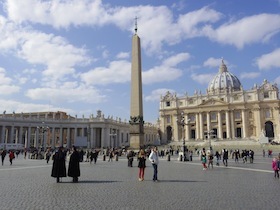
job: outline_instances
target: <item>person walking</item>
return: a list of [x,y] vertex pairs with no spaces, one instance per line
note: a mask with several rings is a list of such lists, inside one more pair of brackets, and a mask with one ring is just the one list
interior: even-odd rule
[[10,165],[12,165],[12,162],[15,157],[15,155],[13,151],[11,150],[10,149],[9,155]]
[[154,171],[153,176],[153,180],[154,182],[158,182],[158,171],[159,157],[158,157],[159,155],[157,149],[157,147],[154,147],[149,156],[149,159],[152,164]]
[[229,150],[225,149],[223,151],[223,163],[227,168],[228,164],[228,151]]
[[80,157],[79,153],[76,148],[74,145],[72,149],[73,151],[70,157],[68,171],[68,176],[73,178],[73,182],[76,183],[78,182],[78,178],[80,175]]
[[210,152],[212,151],[208,152],[208,167],[209,169],[211,165],[212,169],[213,169],[213,161],[214,157],[212,152]]
[[278,165],[278,162],[280,162],[277,158],[273,158],[272,163],[272,168],[274,171],[274,178],[278,177],[277,178],[279,179],[279,167],[278,166],[280,163]]
[[6,154],[7,154],[6,150],[4,150],[1,152],[2,166],[3,166]]
[[138,162],[139,174],[138,172],[139,177],[139,181],[143,181],[144,180],[144,176],[146,165],[146,155],[144,150],[142,149],[141,149],[138,156]]
[[60,182],[60,177],[66,177],[66,173],[65,156],[66,158],[64,151],[63,152],[63,147],[59,147],[59,148],[55,153],[53,157],[53,163],[51,176],[57,179],[57,183]]
[[51,152],[49,148],[46,153],[46,161],[48,165],[51,155]]

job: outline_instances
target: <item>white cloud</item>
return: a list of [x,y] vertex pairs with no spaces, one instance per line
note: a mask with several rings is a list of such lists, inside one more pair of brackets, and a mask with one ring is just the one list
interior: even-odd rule
[[152,6],[148,5],[144,6],[122,7],[111,7],[105,4],[100,0],[95,0],[91,1],[85,0],[73,0],[63,1],[51,0],[46,2],[37,0],[27,0],[18,2],[17,0],[9,0],[6,4],[7,11],[9,19],[19,23],[26,22],[37,23],[45,25],[50,25],[56,28],[67,28],[72,25],[77,26],[83,25],[98,26],[102,26],[106,24],[113,24],[123,30],[128,30],[132,32],[134,27],[133,20],[135,16],[139,16],[139,24],[138,33],[142,40],[142,46],[151,54],[154,52],[160,52],[163,44],[172,45],[179,43],[183,39],[199,36],[202,36],[202,30],[206,23],[213,23],[217,21],[222,17],[221,13],[207,7],[181,15],[176,21],[173,15],[172,10],[166,6]]
[[88,85],[105,85],[113,83],[122,83],[129,82],[131,78],[131,63],[127,61],[123,60],[120,60],[116,61],[111,61],[108,67],[98,67],[80,75],[82,81],[83,81]]
[[121,52],[117,54],[116,57],[116,58],[121,59],[125,59],[129,58],[130,54],[129,52]]
[[85,0],[70,0],[66,1],[52,0],[48,1],[28,0],[21,1],[13,0],[8,0],[6,3],[6,7],[9,18],[14,21],[20,23],[29,21],[29,22],[52,25],[57,28],[66,28],[71,25],[78,26],[82,24],[91,25],[99,25],[104,24],[108,18],[106,18],[108,15],[104,8],[101,0],[95,0],[91,1]]
[[186,61],[190,59],[190,57],[189,53],[180,53],[178,54],[177,54],[168,58],[165,60],[163,62],[162,66],[166,66],[173,67],[184,61]]
[[[221,58],[215,58],[211,57],[207,59],[203,64],[203,66],[210,67],[217,67],[221,65]],[[224,63],[226,63],[225,60]]]
[[202,85],[209,84],[209,82],[213,79],[216,74],[192,74],[191,77],[193,80]]
[[105,95],[101,95],[98,90],[91,87],[80,86],[76,86],[75,83],[66,83],[60,88],[40,88],[30,89],[26,92],[26,96],[33,100],[48,100],[52,102],[53,104],[66,103],[82,102],[91,103],[98,103],[102,102],[107,99]]
[[33,112],[52,111],[64,111],[68,113],[71,112],[73,112],[73,110],[65,108],[60,107],[56,107],[52,105],[46,104],[40,104],[26,103],[13,100],[0,100],[0,110],[6,110],[7,113],[11,113],[14,111],[17,113],[26,112],[24,113]]
[[257,58],[255,63],[261,71],[262,70],[268,70],[272,68],[279,68],[280,66],[280,48],[277,49],[270,53],[262,55],[261,57]]
[[252,79],[256,78],[260,76],[260,72],[242,72],[240,76],[240,79]]
[[166,94],[168,91],[171,92],[175,92],[174,90],[170,89],[166,89],[162,88],[164,89],[158,89],[154,90],[149,94],[151,95],[145,96],[144,100],[145,98],[145,101],[150,101],[152,102],[159,101],[161,96]]
[[89,63],[90,61],[86,54],[86,50],[84,49],[77,48],[67,42],[64,38],[57,36],[45,34],[37,32],[31,32],[31,31],[21,35],[25,38],[25,39],[21,46],[21,49],[18,55],[24,59],[28,62],[32,64],[39,64],[47,66],[43,73],[46,76],[53,78],[58,79],[65,75],[70,75],[75,73],[74,66],[79,65],[84,65]]
[[188,53],[180,53],[176,55],[174,55],[164,60],[160,66],[156,66],[144,72],[143,73],[143,83],[146,84],[151,84],[159,82],[171,81],[175,80],[181,76],[183,75],[182,70],[176,68],[177,65],[185,61],[189,60],[190,56]]
[[213,29],[210,25],[205,27],[204,30],[205,35],[211,39],[216,41],[220,43],[226,44],[233,45],[240,49],[242,49],[245,45],[255,43],[268,41],[271,37],[280,31],[280,15],[268,14],[261,14],[245,17],[242,19],[222,25],[216,29]]
[[19,92],[20,91],[20,87],[12,84],[13,83],[13,79],[6,76],[6,71],[5,69],[0,67],[0,95],[8,95]]

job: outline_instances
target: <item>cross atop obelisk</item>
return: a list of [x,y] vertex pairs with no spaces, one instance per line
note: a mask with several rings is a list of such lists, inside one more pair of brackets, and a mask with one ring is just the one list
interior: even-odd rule
[[141,56],[141,52],[140,39],[137,34],[137,20],[138,18],[136,16],[135,21],[135,34],[133,35],[132,42],[132,50],[131,73],[131,95],[130,118],[130,147],[136,149],[138,149],[144,145],[144,128],[143,113],[142,90],[142,79]]

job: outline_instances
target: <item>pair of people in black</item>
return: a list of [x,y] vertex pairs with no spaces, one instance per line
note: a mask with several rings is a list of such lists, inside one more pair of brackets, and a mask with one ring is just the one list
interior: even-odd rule
[[[53,157],[53,164],[51,176],[56,178],[57,179],[57,183],[60,182],[60,178],[62,177],[66,177],[66,166],[65,164],[66,154],[62,147],[60,147],[57,152],[56,151]],[[70,157],[69,165],[68,170],[68,176],[73,178],[73,182],[78,182],[78,178],[80,175],[80,156],[75,146],[73,146],[73,151]]]

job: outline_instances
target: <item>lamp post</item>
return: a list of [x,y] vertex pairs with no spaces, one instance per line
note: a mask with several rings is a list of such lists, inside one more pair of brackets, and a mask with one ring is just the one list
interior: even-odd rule
[[209,143],[209,148],[210,152],[212,152],[211,139],[213,135],[214,131],[215,130],[209,130],[211,131],[207,131],[207,135]]
[[49,130],[49,127],[44,124],[46,123],[42,122],[42,126],[37,126],[38,131],[39,129],[39,134],[41,130],[42,136],[41,149],[42,147],[44,151],[46,149],[45,146],[45,139],[44,138],[45,132]]
[[[184,112],[181,112],[179,120],[178,118],[177,121],[181,126],[182,128],[182,134],[183,146],[182,151],[183,149],[183,161],[187,161],[187,154],[186,156],[187,149],[185,145],[185,133],[184,126],[187,125],[185,122]],[[189,122],[189,119],[188,120]]]
[[115,142],[115,137],[117,136],[116,131],[114,128],[111,133],[109,135],[113,137],[113,146]]

